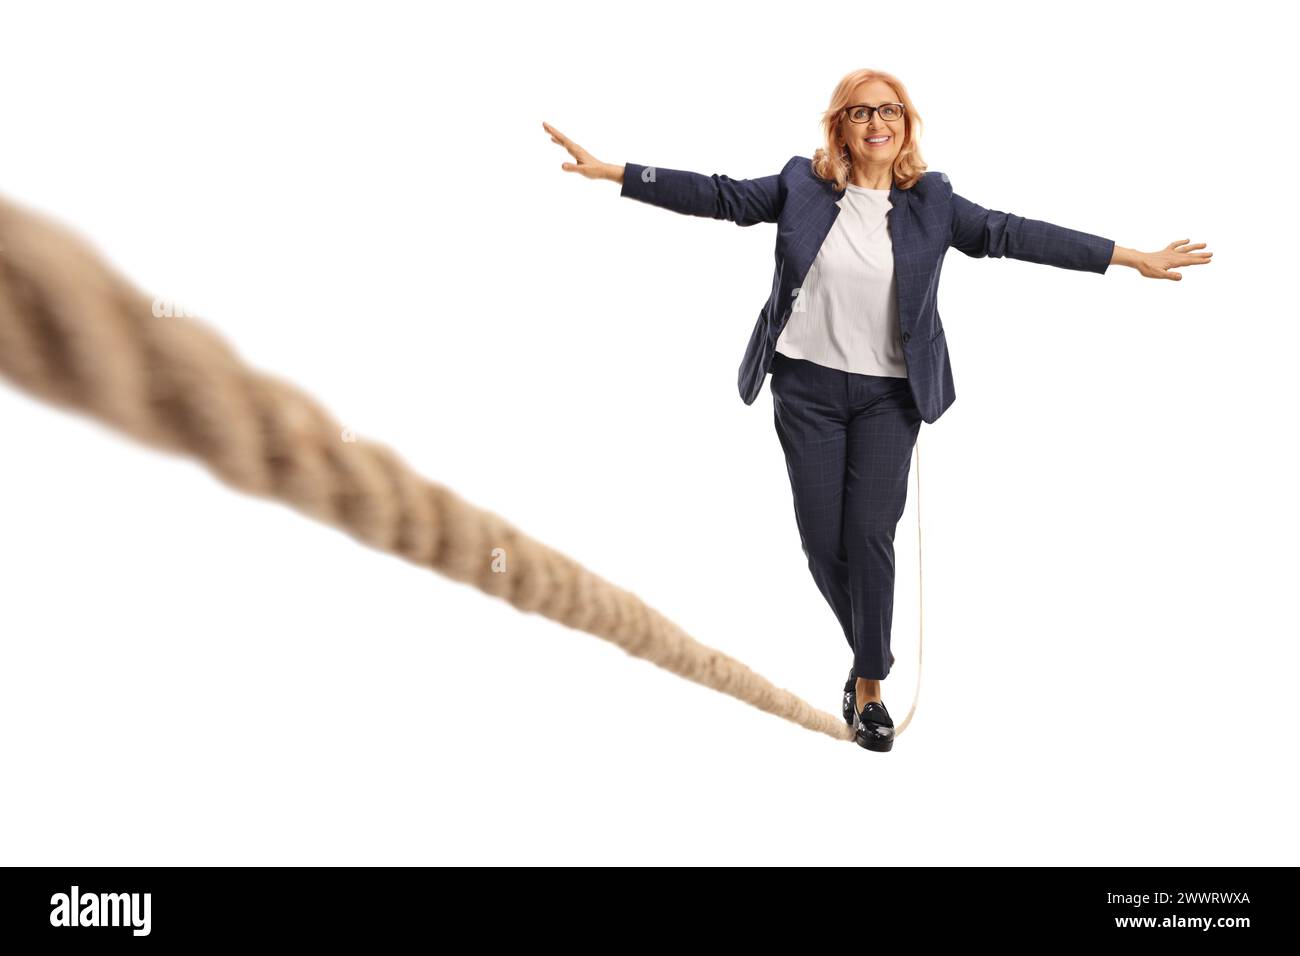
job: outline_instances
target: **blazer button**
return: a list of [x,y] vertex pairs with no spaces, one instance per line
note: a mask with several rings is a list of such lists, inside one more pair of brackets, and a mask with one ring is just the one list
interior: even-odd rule
[[902,339],[905,344],[910,340],[910,332],[905,331],[902,335]]

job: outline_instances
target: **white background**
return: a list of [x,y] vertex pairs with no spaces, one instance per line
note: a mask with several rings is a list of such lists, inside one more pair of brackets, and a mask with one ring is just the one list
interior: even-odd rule
[[[602,159],[755,178],[819,146],[818,118],[842,74],[871,65],[901,76],[924,118],[923,157],[971,201],[1156,250],[1177,239],[1207,242],[1215,260],[1165,282],[1113,265],[1105,276],[949,252],[940,298],[959,398],[921,437],[926,656],[919,712],[890,754],[876,754],[787,723],[569,629],[356,542],[281,505],[232,492],[196,461],[156,452],[0,383],[0,773],[0,862],[13,864],[460,863],[1295,864],[1296,562],[1293,50],[1264,5],[1159,4],[850,6],[839,24],[789,4],[429,5],[43,3],[5,11],[2,194],[74,226],[145,291],[176,300],[219,330],[250,364],[297,382],[359,433],[392,446],[414,467],[639,595],[687,630],[834,715],[851,651],[805,566],[767,385],[752,407],[737,396],[736,368],[770,285],[775,228],[689,218],[618,197],[618,186],[560,170],[568,156],[540,128],[548,120]],[[907,713],[917,675],[917,469],[897,538],[896,665],[883,694],[897,721]]]

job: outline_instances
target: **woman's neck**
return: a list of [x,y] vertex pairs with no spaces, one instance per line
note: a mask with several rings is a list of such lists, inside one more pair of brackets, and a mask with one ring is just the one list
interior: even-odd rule
[[853,185],[868,189],[892,189],[892,173],[886,172],[885,174],[874,176],[858,173],[851,174],[848,181]]

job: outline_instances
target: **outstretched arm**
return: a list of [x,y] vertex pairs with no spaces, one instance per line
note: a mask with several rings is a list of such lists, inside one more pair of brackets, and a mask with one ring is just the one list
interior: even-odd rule
[[1117,245],[1113,240],[1044,222],[984,208],[954,193],[951,198],[953,214],[951,246],[971,257],[1008,257],[1065,268],[1104,274],[1110,264],[1132,267],[1145,277],[1181,280],[1182,274],[1172,270],[1184,266],[1210,263],[1213,253],[1192,251],[1205,248],[1205,243],[1191,244],[1189,239],[1176,240],[1160,251],[1147,253]]
[[682,214],[728,220],[744,227],[761,222],[777,222],[783,205],[784,197],[779,174],[739,181],[722,174],[705,175],[701,173],[627,163],[621,174],[621,196],[663,207]]
[[609,180],[621,184],[620,195],[689,215],[729,220],[743,226],[764,222],[777,222],[784,202],[784,194],[779,174],[750,180],[734,180],[722,174],[706,175],[694,172],[633,164],[622,165],[603,163],[548,123],[542,123],[554,142],[564,146],[576,162],[562,164],[562,169],[580,174],[587,178]]
[[1104,274],[1114,258],[1116,243],[1110,239],[1041,221],[982,207],[955,193],[951,196],[952,224],[950,245],[971,257],[1006,257],[1069,269]]

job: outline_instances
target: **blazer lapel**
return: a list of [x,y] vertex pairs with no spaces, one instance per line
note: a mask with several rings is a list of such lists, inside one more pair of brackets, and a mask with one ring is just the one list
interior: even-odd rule
[[898,260],[908,253],[911,240],[910,191],[901,189],[896,182],[892,184],[890,196],[891,208],[886,214],[892,246],[900,332],[908,332],[912,323],[906,304],[912,301],[910,295],[910,288],[905,288],[904,283],[912,274],[912,270],[898,271]]
[[829,233],[840,211],[839,202],[843,195],[837,196],[833,186],[830,182],[818,179],[816,183],[819,201],[812,205],[812,211],[805,223],[803,231],[804,241],[795,243],[793,251],[797,276],[800,282],[804,281],[821,247]]

